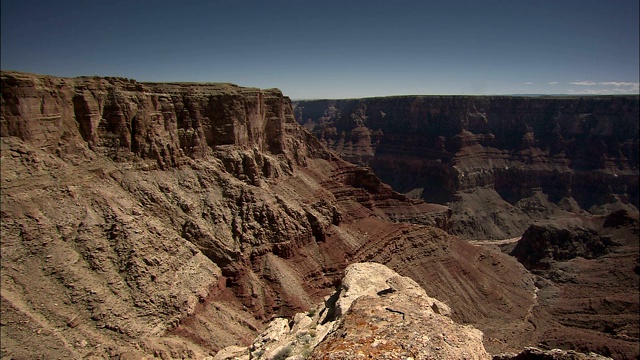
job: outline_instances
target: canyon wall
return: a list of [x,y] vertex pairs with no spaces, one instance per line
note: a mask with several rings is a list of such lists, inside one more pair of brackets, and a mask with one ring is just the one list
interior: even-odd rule
[[382,98],[339,100],[298,101],[294,105],[297,120],[316,135],[320,141],[353,163],[370,166],[379,177],[399,192],[428,201],[448,205],[453,211],[451,231],[469,239],[518,237],[535,220],[584,210],[598,214],[623,209],[638,213],[638,132],[639,96],[532,97],[482,96],[400,96]]
[[[505,338],[496,348],[517,350],[531,341],[520,336],[526,329],[526,310],[533,300],[532,278],[515,260],[466,243],[448,233],[450,209],[405,197],[379,180],[370,170],[344,161],[296,123],[290,101],[279,91],[244,88],[228,84],[168,84],[138,83],[129,79],[88,77],[72,79],[2,71],[1,103],[2,289],[2,357],[48,358],[121,357],[203,358],[228,345],[249,343],[273,315],[288,316],[307,309],[335,289],[347,264],[360,261],[384,262],[400,274],[412,277],[430,293],[460,310],[451,316],[458,321],[476,324],[493,337]],[[514,321],[505,328],[504,318]]]
[[[377,262],[415,280],[428,294],[456,309],[448,316],[457,323],[470,324],[484,332],[483,344],[489,353],[520,351],[525,346],[541,343],[576,344],[572,322],[558,322],[537,302],[536,277],[512,257],[485,247],[473,245],[448,233],[454,228],[451,208],[414,199],[393,190],[368,168],[347,162],[296,122],[290,100],[277,89],[263,90],[226,84],[173,84],[139,83],[129,79],[89,77],[71,79],[2,71],[0,124],[1,190],[1,356],[9,358],[207,358],[228,345],[249,345],[273,316],[291,316],[316,304],[338,288],[346,266],[356,262]],[[605,343],[622,350],[638,338],[612,340],[615,335],[589,328],[590,341],[578,344],[588,350]],[[549,329],[555,329],[552,342],[548,338]]]

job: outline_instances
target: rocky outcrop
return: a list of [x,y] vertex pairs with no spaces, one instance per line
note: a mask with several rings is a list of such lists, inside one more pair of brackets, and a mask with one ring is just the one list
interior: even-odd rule
[[320,141],[354,163],[369,165],[380,178],[399,192],[449,206],[455,215],[450,230],[467,238],[509,238],[520,235],[534,221],[582,209],[599,214],[622,209],[638,212],[638,122],[640,103],[638,96],[580,97],[536,97],[402,96],[398,97],[340,100],[300,101],[295,103],[296,119],[316,135]]
[[525,232],[515,248],[511,253],[528,269],[549,269],[551,261],[566,261],[578,257],[589,259],[597,258],[607,253],[608,249],[612,244],[610,238],[599,236],[594,225],[579,218],[567,218],[558,220],[536,223],[530,226]]
[[490,359],[482,343],[483,333],[470,326],[457,324],[448,317],[451,311],[447,305],[431,297],[413,280],[399,275],[383,265],[375,263],[356,263],[347,267],[339,290],[313,312],[296,315],[291,322],[281,318],[274,320],[249,348],[231,348],[222,350],[213,359],[282,359],[286,357],[320,359],[353,359],[360,358],[393,359],[411,357],[415,359]]
[[[548,329],[544,337],[539,340],[540,346],[556,348],[588,350],[617,359],[633,359],[639,357],[638,340],[640,336],[637,325],[640,321],[640,303],[636,286],[640,280],[637,269],[640,253],[638,220],[636,216],[620,210],[605,216],[564,218],[531,225],[511,253],[536,275],[536,298],[537,306],[544,308],[558,324]],[[531,353],[526,356],[522,354],[516,359],[541,358],[572,358]],[[572,328],[573,337],[566,337],[568,328]]]

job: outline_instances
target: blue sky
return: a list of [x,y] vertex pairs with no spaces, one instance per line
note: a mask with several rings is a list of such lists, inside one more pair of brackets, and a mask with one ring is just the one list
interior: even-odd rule
[[129,77],[141,81],[174,81],[227,82],[264,88],[277,87],[294,99],[359,97],[410,94],[514,94],[530,93],[596,94],[639,93],[639,0],[458,0],[438,1],[384,0],[262,0],[75,0],[1,0],[1,66],[3,70],[15,70],[60,76],[96,75]]

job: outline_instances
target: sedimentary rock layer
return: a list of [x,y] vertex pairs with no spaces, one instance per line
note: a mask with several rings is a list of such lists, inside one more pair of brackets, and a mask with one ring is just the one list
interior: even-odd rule
[[[277,90],[260,90],[225,84],[145,84],[121,78],[60,78],[3,71],[1,92],[2,220],[2,357],[38,358],[124,357],[151,354],[167,358],[202,358],[225,346],[250,342],[272,314],[287,316],[305,309],[332,292],[347,264],[363,259],[387,263],[399,273],[412,276],[433,295],[450,301],[460,311],[451,317],[461,321],[476,322],[491,335],[509,318],[517,335],[532,301],[532,279],[515,260],[465,243],[441,230],[449,227],[449,208],[406,198],[380,181],[369,169],[354,166],[335,155],[295,122],[290,101]],[[523,345],[518,337],[509,334],[508,349],[516,350]],[[495,295],[504,301],[492,302]]]
[[[392,190],[369,169],[345,162],[295,122],[290,101],[278,91],[244,88],[228,84],[148,84],[120,78],[64,78],[3,72],[1,78],[0,147],[2,183],[1,342],[2,358],[119,358],[150,356],[166,358],[203,358],[228,345],[249,344],[273,315],[291,316],[312,306],[336,289],[348,264],[367,260],[385,264],[401,275],[413,278],[428,294],[449,304],[455,311],[448,316],[457,323],[472,324],[485,333],[484,346],[490,352],[517,351],[536,342],[570,344],[575,335],[569,321],[550,340],[544,336],[559,324],[537,302],[534,277],[514,258],[483,247],[471,245],[444,231],[452,229],[450,208],[409,198]],[[599,344],[611,339],[595,332]]]
[[603,213],[622,208],[636,212],[638,207],[638,134],[639,96],[571,97],[439,96],[401,96],[395,97],[343,100],[300,101],[295,103],[296,119],[316,135],[321,142],[352,162],[369,165],[380,178],[398,191],[433,202],[449,205],[454,211],[453,231],[468,238],[508,238],[520,235],[533,220],[549,217],[552,213],[585,210],[595,213]]

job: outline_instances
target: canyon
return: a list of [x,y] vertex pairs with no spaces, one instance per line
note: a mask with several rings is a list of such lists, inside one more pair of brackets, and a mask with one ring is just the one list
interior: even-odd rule
[[[397,121],[393,111],[369,104],[354,113],[328,104],[295,103],[276,89],[256,89],[216,83],[141,83],[131,79],[91,77],[67,78],[3,71],[1,77],[1,247],[1,357],[6,358],[206,358],[229,346],[248,346],[276,318],[290,318],[312,310],[342,287],[345,270],[350,264],[368,262],[384,265],[451,310],[442,326],[477,328],[487,354],[518,353],[528,346],[592,351],[618,359],[638,357],[638,215],[638,97],[613,97],[604,105],[592,98],[582,105],[575,99],[558,100],[566,110],[558,116],[562,141],[544,139],[537,131],[550,126],[541,120],[524,129],[528,113],[521,108],[538,109],[538,100],[476,100],[492,106],[507,126],[501,132],[477,111],[456,123],[436,114],[444,133]],[[465,240],[516,237],[524,236],[518,243],[480,246]],[[559,215],[575,220],[529,227],[535,221]],[[429,118],[429,106],[416,104],[415,114]],[[352,329],[360,327],[357,317],[346,311]],[[383,296],[357,309],[383,305]],[[398,101],[397,109],[407,109],[404,98],[375,101]],[[358,124],[347,132],[336,124]],[[570,109],[583,121],[578,129]],[[566,237],[575,248],[559,246]],[[356,346],[346,342],[330,351]],[[379,115],[379,129],[369,121]],[[415,142],[406,139],[407,132],[415,133]],[[463,98],[445,100],[453,103],[470,101]],[[587,107],[593,116],[581,116]],[[539,244],[540,233],[549,241]]]
[[296,119],[314,134],[325,145],[353,163],[369,166],[382,181],[408,196],[448,206],[452,209],[451,232],[467,239],[505,239],[520,236],[533,221],[575,213],[603,214],[622,209],[637,214],[639,203],[638,184],[639,96],[568,96],[546,97],[484,96],[397,96],[381,98],[304,101],[294,102]]

